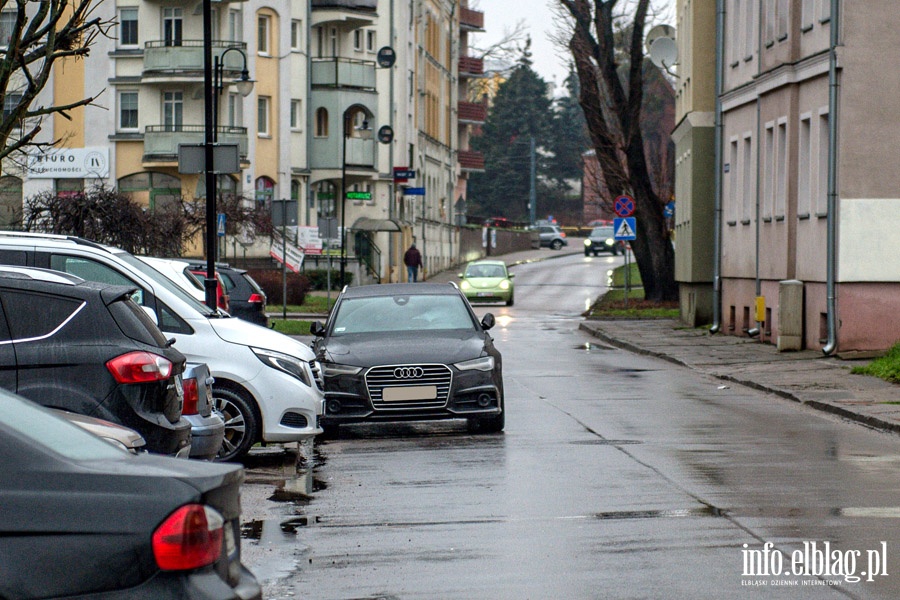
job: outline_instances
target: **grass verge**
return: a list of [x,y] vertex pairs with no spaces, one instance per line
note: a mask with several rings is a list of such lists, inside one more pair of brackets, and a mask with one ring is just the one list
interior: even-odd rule
[[588,318],[600,319],[609,318],[628,318],[635,319],[668,318],[677,319],[680,314],[678,302],[654,302],[645,300],[641,277],[636,263],[629,263],[627,272],[629,284],[627,298],[625,293],[626,271],[624,265],[611,271],[608,281],[610,287],[609,291],[599,298],[593,304],[583,315]]
[[869,365],[853,367],[850,373],[868,375],[878,377],[886,381],[894,383],[900,383],[900,342],[891,348],[885,356],[875,359]]
[[288,335],[310,335],[310,330],[311,322],[306,320],[294,319],[282,320],[284,319],[274,319],[270,318],[270,323],[275,331]]

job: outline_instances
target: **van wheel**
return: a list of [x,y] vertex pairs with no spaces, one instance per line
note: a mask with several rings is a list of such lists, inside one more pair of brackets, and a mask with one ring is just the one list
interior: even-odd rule
[[247,454],[256,441],[259,428],[258,418],[250,403],[241,395],[231,390],[213,386],[212,392],[213,400],[212,407],[214,412],[220,416],[225,423],[225,433],[222,444],[215,459],[218,462],[234,461]]

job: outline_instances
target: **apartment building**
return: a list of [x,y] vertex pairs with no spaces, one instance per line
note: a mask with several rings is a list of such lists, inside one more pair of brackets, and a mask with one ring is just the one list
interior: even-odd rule
[[[288,209],[289,234],[305,240],[301,233],[326,218],[339,224],[344,234],[330,243],[340,249],[357,282],[398,281],[405,277],[401,255],[410,242],[417,241],[430,271],[454,264],[457,233],[452,221],[455,202],[465,197],[465,174],[484,165],[467,149],[469,128],[485,119],[460,104],[473,74],[466,60],[469,33],[482,30],[483,14],[447,0],[418,0],[408,3],[367,0],[311,0],[304,2],[247,0],[211,2],[211,45],[215,63],[214,124],[217,142],[238,144],[239,172],[216,176],[219,194],[234,194],[278,211]],[[71,121],[57,115],[44,124],[42,141],[61,139],[59,151],[38,161],[4,164],[0,185],[0,209],[21,207],[22,199],[41,191],[76,192],[97,181],[132,194],[152,210],[176,198],[206,198],[205,174],[179,172],[179,144],[202,144],[205,138],[203,2],[176,5],[165,0],[119,0],[97,4],[98,17],[119,21],[112,39],[99,37],[88,60],[60,63],[42,100],[56,104],[105,90],[95,105],[71,112]],[[268,257],[269,239],[243,245],[242,235],[225,237],[223,258]],[[314,243],[306,247],[308,264],[315,265],[321,249]],[[245,69],[254,83],[250,92],[235,83]],[[394,180],[395,167],[415,171],[415,179]],[[90,165],[62,170],[53,165]]]
[[720,270],[722,331],[734,335],[755,335],[784,349],[813,348],[842,353],[884,350],[900,340],[900,321],[894,318],[900,306],[900,172],[894,166],[893,149],[900,134],[896,120],[900,99],[884,58],[900,43],[900,19],[892,0],[856,3],[833,0],[721,0],[724,11],[722,82],[722,176]]

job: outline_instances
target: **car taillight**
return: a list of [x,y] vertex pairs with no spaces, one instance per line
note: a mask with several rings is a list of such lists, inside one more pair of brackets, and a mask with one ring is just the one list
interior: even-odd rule
[[215,563],[221,555],[224,536],[224,518],[214,508],[198,504],[189,504],[179,508],[165,519],[152,534],[152,548],[157,565],[160,569],[169,571],[195,569]]
[[173,363],[164,357],[143,351],[134,351],[109,360],[105,365],[118,383],[127,384],[144,383],[164,380],[169,378],[173,371]]
[[185,415],[195,415],[199,413],[198,405],[199,401],[198,380],[194,378],[190,378],[183,380],[183,392],[184,396],[182,414]]
[[562,238],[566,238],[567,236],[565,232],[560,232],[560,235]]
[[265,300],[261,294],[256,293],[252,293],[248,299],[249,304],[250,303],[263,303],[266,301]]

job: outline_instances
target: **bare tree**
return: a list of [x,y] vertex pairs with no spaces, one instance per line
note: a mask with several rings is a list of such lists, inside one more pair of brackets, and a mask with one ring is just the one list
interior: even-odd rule
[[656,301],[670,301],[678,299],[678,288],[674,278],[674,250],[671,244],[664,212],[666,198],[657,193],[647,158],[641,120],[645,87],[644,28],[651,19],[651,0],[556,0],[569,26],[567,44],[573,57],[580,84],[579,102],[584,112],[604,181],[612,197],[626,194],[634,197],[638,227],[637,238],[631,242],[643,282],[646,299]]
[[3,109],[0,125],[0,159],[28,147],[53,145],[56,141],[41,143],[36,142],[43,117],[57,113],[69,119],[68,111],[91,104],[99,94],[62,105],[35,105],[36,100],[46,85],[56,62],[66,59],[81,59],[89,55],[91,47],[99,35],[107,35],[115,22],[92,16],[100,0],[42,0],[38,2],[27,0],[0,0],[0,10],[11,18],[0,21],[0,44],[5,45],[5,50],[0,50],[0,97]]

